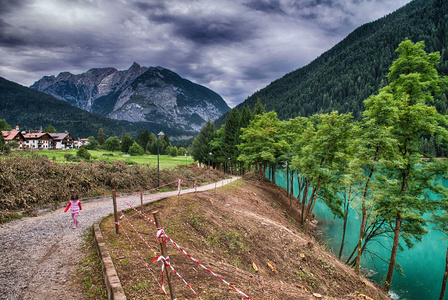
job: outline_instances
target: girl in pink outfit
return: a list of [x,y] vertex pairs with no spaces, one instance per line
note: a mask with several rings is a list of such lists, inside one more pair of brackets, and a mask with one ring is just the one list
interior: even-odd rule
[[70,207],[71,215],[72,213],[73,225],[73,229],[75,229],[79,223],[78,219],[77,218],[78,215],[80,210],[82,210],[81,204],[78,198],[78,196],[77,194],[73,194],[67,206],[64,211],[65,213]]

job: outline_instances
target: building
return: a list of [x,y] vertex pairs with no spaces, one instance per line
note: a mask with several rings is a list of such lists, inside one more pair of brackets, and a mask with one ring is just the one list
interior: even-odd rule
[[35,132],[31,132],[33,133],[26,133],[23,135],[26,141],[26,147],[31,149],[46,150],[52,149],[52,144],[53,140],[49,133]]
[[18,149],[22,150],[23,149],[26,147],[26,139],[22,133],[18,130],[13,130],[9,131],[1,131],[5,142],[5,144],[10,143],[15,140],[18,144]]
[[70,134],[66,132],[64,133],[49,133],[52,139],[52,145],[51,149],[58,150],[63,150],[74,149],[74,139],[71,134]]

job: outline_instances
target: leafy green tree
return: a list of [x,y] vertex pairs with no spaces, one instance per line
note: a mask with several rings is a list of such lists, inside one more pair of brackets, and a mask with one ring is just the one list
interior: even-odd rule
[[132,156],[140,156],[144,154],[144,150],[143,147],[136,142],[135,141],[129,149],[128,153]]
[[[355,272],[359,274],[360,263],[362,252],[368,241],[365,237],[367,228],[372,228],[367,224],[369,217],[373,223],[378,221],[377,214],[373,211],[375,188],[381,189],[376,182],[372,182],[373,176],[380,166],[385,164],[390,157],[396,156],[397,149],[395,147],[396,141],[391,133],[394,123],[398,116],[398,109],[394,104],[393,98],[389,93],[381,92],[377,95],[373,95],[363,102],[366,108],[363,115],[364,122],[362,125],[362,132],[354,141],[357,152],[350,165],[351,170],[355,171],[358,182],[358,191],[361,201],[361,223],[355,262]],[[376,231],[379,233],[383,231]],[[365,242],[363,246],[363,239]]]
[[211,150],[211,146],[210,145],[211,141],[215,138],[215,128],[213,123],[209,119],[201,129],[199,133],[193,141],[191,149],[191,154],[194,160],[203,163],[207,163],[209,154]]
[[106,140],[104,147],[107,151],[112,151],[112,152],[121,150],[120,149],[120,140],[116,136],[110,137]]
[[149,141],[146,147],[146,150],[150,152],[151,154],[156,155],[157,155],[157,139],[154,133],[151,133],[150,136]]
[[7,120],[1,119],[0,122],[0,131],[8,131],[12,130],[11,126],[5,121]]
[[[435,68],[440,60],[440,55],[436,53],[427,54],[424,50],[424,42],[419,42],[415,44],[407,39],[399,45],[397,50],[400,54],[397,60],[392,64],[388,77],[391,83],[379,91],[391,100],[390,104],[398,110],[390,133],[396,141],[396,156],[390,157],[380,169],[376,178],[382,186],[381,194],[379,194],[377,204],[377,212],[384,215],[393,230],[393,241],[389,266],[384,285],[384,290],[389,291],[395,267],[401,232],[407,227],[411,228],[412,237],[419,241],[426,232],[424,228],[425,222],[422,215],[435,209],[435,203],[428,194],[429,190],[441,197],[446,197],[445,192],[435,183],[434,178],[439,170],[437,161],[423,163],[419,154],[420,146],[420,138],[422,134],[432,135],[437,134],[447,139],[448,133],[444,126],[446,122],[444,117],[438,113],[435,107],[428,105],[433,103],[434,95],[446,89],[447,79],[439,76]],[[412,247],[412,242],[408,234],[403,236],[408,247]]]
[[178,155],[178,151],[177,147],[173,146],[169,149],[169,155],[172,157],[177,157]]
[[336,111],[331,113],[312,116],[309,124],[300,137],[295,145],[295,151],[296,155],[293,159],[292,164],[298,171],[301,177],[304,178],[305,186],[301,196],[301,204],[302,208],[301,223],[304,224],[309,217],[313,210],[321,189],[326,189],[334,179],[342,175],[343,167],[347,162],[350,157],[349,149],[348,145],[353,137],[354,127],[351,114],[338,114]]
[[264,174],[268,165],[272,165],[281,155],[289,151],[289,147],[288,143],[280,138],[280,132],[281,128],[280,123],[275,112],[271,112],[263,114],[256,115],[247,128],[243,128],[241,138],[242,141],[238,148],[241,153],[237,159],[248,166],[253,165],[257,166]]
[[90,150],[94,150],[98,145],[98,141],[96,141],[94,136],[89,136],[88,139],[88,144],[84,146],[86,149]]
[[180,156],[184,156],[187,152],[187,150],[183,147],[179,147],[178,150],[178,155]]
[[100,128],[98,131],[98,141],[99,145],[103,146],[105,142],[105,138],[103,130],[103,128]]
[[131,134],[127,133],[123,130],[121,144],[121,151],[125,153],[127,153],[129,152],[129,148],[132,146],[135,141],[134,140],[130,135]]
[[55,127],[50,124],[43,130],[43,131],[47,133],[57,133],[57,129],[56,131]]

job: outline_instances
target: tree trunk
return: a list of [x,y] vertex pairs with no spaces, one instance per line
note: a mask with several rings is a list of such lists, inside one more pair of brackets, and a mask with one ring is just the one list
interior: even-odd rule
[[362,242],[364,238],[364,234],[366,225],[367,217],[367,212],[365,203],[365,199],[363,199],[362,202],[362,220],[360,228],[359,238],[357,248],[357,255],[355,261],[355,273],[359,275],[360,265],[361,256],[362,252]]
[[442,283],[442,287],[440,296],[439,300],[443,300],[444,298],[445,293],[446,289],[447,280],[448,276],[448,248],[447,246],[446,261],[445,271]]
[[345,209],[344,217],[343,230],[342,239],[340,248],[338,256],[339,261],[341,258],[344,246],[346,230],[347,221],[348,217],[348,211],[349,205],[348,203]]
[[309,186],[309,181],[306,181],[305,187],[302,196],[302,204],[301,202],[302,207],[301,220],[301,224],[304,225],[305,221],[305,209],[307,197]]
[[286,178],[287,176],[286,180],[287,184],[286,190],[288,198],[289,196],[289,167],[287,164],[286,169]]
[[400,213],[397,213],[394,231],[394,236],[393,243],[389,265],[388,273],[387,274],[385,283],[383,289],[386,292],[388,292],[390,288],[393,276],[395,266],[396,262],[396,257],[398,250],[400,236],[402,221]]

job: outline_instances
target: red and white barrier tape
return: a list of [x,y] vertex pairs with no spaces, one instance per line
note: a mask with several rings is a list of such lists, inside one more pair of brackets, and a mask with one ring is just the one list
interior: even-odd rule
[[[156,278],[153,272],[147,263],[144,259],[141,254],[135,246],[131,239],[124,228],[122,228],[123,232],[126,236],[134,249],[138,254],[140,258],[143,262],[146,267],[150,272],[152,276],[157,283],[161,288],[165,297],[168,298],[168,296],[163,285],[163,279],[161,285],[158,280]],[[128,223],[130,223],[127,219]]]
[[[195,259],[190,255],[174,241],[163,231],[163,235],[168,239],[183,253],[192,260],[211,274],[220,280],[224,283],[247,299],[253,300],[250,297],[241,291],[225,280],[220,277],[212,271]],[[125,202],[125,203],[135,211],[154,224],[156,222],[149,218],[140,211],[139,211],[129,204]]]
[[[160,261],[158,260],[162,259],[164,263],[162,267],[162,282],[161,287],[165,294],[166,292],[164,286],[163,273],[164,267],[165,265],[169,266],[172,271],[184,282],[187,286],[198,298],[202,300],[201,298],[191,286],[191,285],[187,283],[185,279],[180,275],[168,261],[170,259],[164,259],[163,256],[159,256],[155,251],[147,242],[136,229],[130,221],[124,216],[123,212],[121,218],[125,217],[130,226],[131,226],[141,239],[153,253],[155,256],[155,258],[153,258],[153,262]],[[163,228],[160,228],[160,232],[159,229],[157,233],[157,238],[160,237],[165,237],[165,234]]]

